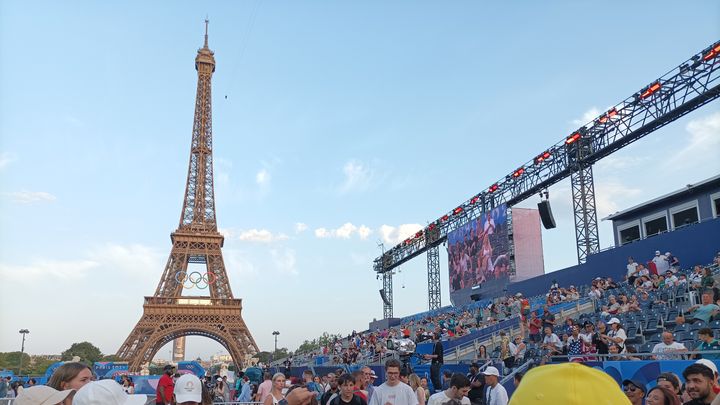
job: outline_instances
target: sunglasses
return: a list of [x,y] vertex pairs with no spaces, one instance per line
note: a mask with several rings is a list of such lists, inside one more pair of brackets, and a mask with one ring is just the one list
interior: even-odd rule
[[625,385],[623,388],[624,391],[628,391],[633,392],[641,389],[633,385]]

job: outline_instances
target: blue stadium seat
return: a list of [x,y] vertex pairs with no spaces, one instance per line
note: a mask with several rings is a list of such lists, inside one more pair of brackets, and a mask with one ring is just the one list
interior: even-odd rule
[[675,332],[682,331],[689,331],[690,329],[690,325],[686,323],[687,324],[677,325],[675,326],[674,330]]
[[698,322],[692,323],[690,326],[690,330],[696,331],[702,328],[707,327],[705,322],[699,321]]
[[715,330],[719,330],[720,328],[720,320],[714,320],[708,325],[711,329]]
[[644,343],[646,344],[642,344],[639,349],[639,352],[644,353],[650,353],[655,344],[656,343]]
[[658,332],[658,319],[656,318],[649,318],[643,331],[643,335],[647,336],[650,335],[654,334]]

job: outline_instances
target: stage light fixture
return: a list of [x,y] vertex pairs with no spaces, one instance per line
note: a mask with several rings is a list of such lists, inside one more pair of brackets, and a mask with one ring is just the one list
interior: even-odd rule
[[541,163],[551,157],[551,153],[548,151],[545,152],[539,155],[535,158],[535,163],[536,165]]
[[599,121],[601,123],[605,123],[611,118],[616,115],[617,115],[617,110],[614,108],[613,108],[600,118]]
[[515,178],[516,178],[522,175],[524,172],[525,171],[524,168],[520,168],[513,172],[512,176]]
[[461,214],[459,213],[463,212],[463,208],[462,207],[458,207],[453,210],[453,214],[456,215]]
[[574,133],[566,139],[565,143],[568,145],[569,145],[575,142],[580,139],[581,135],[580,132],[576,132]]
[[493,183],[493,185],[489,187],[489,190],[488,188],[489,193],[492,193],[498,190],[498,186],[496,182],[494,185]]
[[470,204],[474,204],[478,202],[480,198],[479,196],[477,196],[473,197],[470,201]]
[[703,57],[704,62],[705,61],[706,61],[716,57],[716,56],[720,55],[720,43],[716,45]]
[[661,88],[661,85],[658,81],[650,86],[644,91],[641,93],[640,98],[643,99],[649,97],[656,92]]
[[446,221],[450,218],[449,217],[448,215],[443,215],[445,216],[441,217],[441,221],[445,222]]
[[415,238],[418,238],[422,236],[423,235],[423,231],[421,230],[419,231],[415,234]]

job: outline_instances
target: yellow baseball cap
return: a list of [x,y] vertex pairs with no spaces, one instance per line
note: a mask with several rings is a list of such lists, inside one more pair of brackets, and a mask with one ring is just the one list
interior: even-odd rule
[[518,387],[513,394],[509,403],[511,405],[556,404],[578,405],[592,403],[598,405],[631,405],[630,401],[620,388],[616,381],[604,372],[578,363],[563,363],[563,364],[539,366],[529,371],[522,379]]

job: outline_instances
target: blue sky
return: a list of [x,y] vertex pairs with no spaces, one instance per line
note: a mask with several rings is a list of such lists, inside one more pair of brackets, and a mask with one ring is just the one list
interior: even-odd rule
[[[226,238],[224,256],[234,294],[244,300],[244,317],[262,350],[272,348],[272,330],[281,331],[279,345],[293,349],[306,338],[364,328],[372,318],[383,316],[372,266],[380,241],[388,246],[472,196],[569,133],[720,38],[720,4],[701,0],[680,8],[673,2],[457,2],[403,1],[385,2],[261,1],[236,2],[1,2],[0,12],[0,313],[4,327],[0,332],[0,352],[19,349],[18,328],[30,328],[27,346],[30,353],[59,353],[75,341],[90,340],[107,353],[114,353],[142,314],[142,297],[153,293],[170,250],[169,234],[178,226],[186,173],[196,85],[194,57],[202,42],[204,15],[210,15],[210,43],[218,64],[213,80],[213,115],[217,218]],[[719,173],[720,105],[712,103],[600,162],[595,168],[600,217]],[[559,228],[543,232],[546,270],[556,270],[576,263],[569,184],[566,180],[549,190]],[[395,285],[395,313],[400,316],[424,310],[427,306],[425,260],[421,258],[401,266]],[[223,350],[215,342],[191,338],[187,354],[205,356]],[[442,303],[448,303],[446,254],[442,255]],[[600,227],[602,248],[613,244],[609,223]],[[531,198],[520,206],[532,207],[538,202]]]

